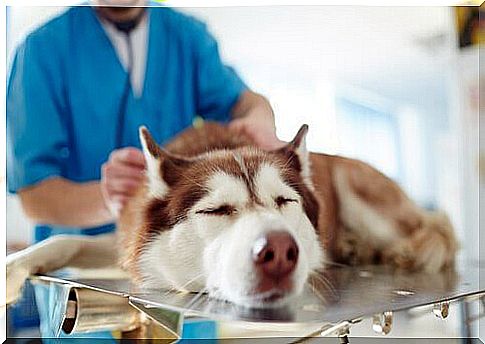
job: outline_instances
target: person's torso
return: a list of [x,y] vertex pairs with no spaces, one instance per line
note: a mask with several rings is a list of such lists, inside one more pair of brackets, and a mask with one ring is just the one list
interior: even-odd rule
[[[73,12],[68,18],[69,30],[66,34],[66,46],[69,60],[65,62],[65,85],[68,108],[65,118],[69,134],[68,161],[64,177],[77,181],[99,180],[101,164],[106,161],[111,151],[115,148],[117,122],[120,114],[120,106],[127,75],[108,36],[98,21],[91,7],[80,7],[69,10]],[[196,113],[193,68],[190,50],[167,23],[173,11],[163,8],[152,8],[150,15],[146,69],[142,93],[136,98],[131,90],[128,96],[122,136],[122,146],[131,146],[140,147],[138,136],[138,128],[142,125],[147,126],[159,142],[163,142],[190,125]]]
[[[123,93],[128,75],[108,35],[91,7],[76,7],[70,9],[59,18],[57,25],[62,26],[62,31],[56,33],[56,47],[63,73],[64,104],[63,119],[68,135],[68,146],[61,149],[62,154],[66,160],[61,176],[77,182],[84,182],[99,179],[101,166],[108,158],[113,149],[118,148],[116,144],[116,133]],[[177,27],[178,23],[182,26],[188,19],[180,20],[182,15],[166,8],[150,8],[148,27],[148,43],[143,84],[141,94],[135,95],[131,89],[126,101],[121,146],[140,147],[138,128],[142,125],[148,127],[158,142],[164,143],[176,134],[191,125],[196,114],[196,100],[193,52],[189,41],[183,34],[184,27]],[[87,229],[76,229],[53,226],[37,225],[34,240],[39,241],[55,234],[99,234],[112,231],[114,227],[110,225]]]

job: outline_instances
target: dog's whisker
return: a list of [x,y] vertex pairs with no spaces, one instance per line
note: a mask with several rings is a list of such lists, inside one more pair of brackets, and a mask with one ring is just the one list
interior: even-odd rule
[[332,294],[336,297],[338,296],[338,292],[337,291],[330,281],[324,276],[320,274],[312,274],[311,277],[320,282],[331,291]]
[[188,310],[192,309],[192,308],[202,293],[203,289],[196,294],[196,295],[189,299],[185,305],[184,304],[184,308]]
[[203,277],[203,273],[202,273],[198,275],[188,281],[183,285],[177,288],[180,290],[183,291],[183,289],[198,279],[202,277]]
[[202,300],[202,296],[206,293],[208,292],[208,290],[207,288],[203,288],[190,300],[184,308],[188,309],[189,310],[193,309],[197,304],[198,306],[197,302],[199,302]]
[[323,290],[330,291],[334,297],[338,296],[337,290],[334,288],[330,282],[321,276],[320,277],[316,275],[311,275],[310,277],[312,280],[312,282],[317,291],[321,291],[320,290],[316,284],[316,281],[326,289]]
[[168,295],[173,292],[185,292],[184,289],[186,287],[192,283],[193,282],[202,277],[203,277],[203,274],[201,273],[188,281],[181,286],[179,287],[172,287],[164,293],[164,297]]
[[170,287],[170,288],[166,290],[166,292],[161,296],[164,297],[165,297],[172,293],[177,291],[178,290],[174,287]]
[[314,273],[310,276],[313,278],[321,282],[326,285],[331,289],[334,291],[335,291],[335,288],[334,288],[332,283],[331,282],[327,277],[320,273]]
[[[323,260],[321,261],[323,265],[327,265],[339,267],[348,267],[349,265],[325,259],[321,259]],[[317,272],[323,271],[323,269],[320,269],[315,271],[319,271]]]
[[313,294],[321,301],[323,305],[327,305],[328,304],[328,300],[321,294],[317,288],[316,288],[314,283],[312,283],[306,282],[311,286]]

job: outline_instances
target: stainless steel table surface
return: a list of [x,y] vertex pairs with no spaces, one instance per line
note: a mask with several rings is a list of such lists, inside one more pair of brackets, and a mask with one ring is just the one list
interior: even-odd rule
[[183,293],[163,290],[144,290],[124,279],[81,278],[75,274],[64,271],[33,277],[39,280],[68,284],[74,287],[88,288],[127,297],[132,304],[148,309],[163,309],[180,313],[185,317],[196,316],[225,321],[238,321],[282,324],[299,323],[330,323],[335,324],[345,321],[350,321],[386,311],[397,311],[469,297],[476,297],[485,293],[484,286],[485,270],[476,263],[462,264],[453,271],[447,271],[435,274],[398,272],[382,266],[357,267],[328,267],[318,277],[313,279],[313,286],[308,285],[303,294],[293,300],[285,307],[269,309],[252,309],[213,299],[204,294]]

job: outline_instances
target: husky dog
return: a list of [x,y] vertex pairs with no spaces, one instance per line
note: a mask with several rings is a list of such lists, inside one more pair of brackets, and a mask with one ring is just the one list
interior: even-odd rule
[[283,148],[269,152],[259,149],[246,137],[232,133],[226,127],[213,123],[205,123],[202,127],[189,129],[178,136],[164,148],[159,147],[146,128],[140,128],[140,136],[147,165],[146,182],[120,214],[117,229],[118,244],[113,246],[113,238],[55,237],[8,258],[7,270],[11,299],[15,296],[24,278],[33,273],[42,272],[69,265],[88,265],[103,256],[108,260],[116,255],[122,267],[143,286],[193,291],[207,290],[210,296],[251,307],[263,307],[282,304],[301,292],[310,275],[323,267],[326,260],[350,264],[388,264],[402,269],[435,272],[453,265],[457,244],[452,227],[446,215],[422,209],[410,200],[397,184],[370,166],[360,161],[331,155],[308,153],[305,147],[306,125],[302,126],[293,140]]

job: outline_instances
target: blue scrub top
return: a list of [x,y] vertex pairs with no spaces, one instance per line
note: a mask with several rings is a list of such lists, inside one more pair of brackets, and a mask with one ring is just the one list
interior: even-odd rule
[[[49,178],[60,176],[76,182],[100,180],[100,168],[115,147],[115,136],[118,113],[127,75],[112,45],[91,6],[72,7],[29,35],[16,51],[7,85],[7,179],[9,192],[14,192]],[[246,86],[232,69],[221,62],[216,41],[208,32],[204,24],[193,18],[168,8],[154,7],[147,9],[150,18],[146,69],[143,92],[138,99],[131,92],[128,98],[122,145],[139,147],[138,127],[145,124],[158,142],[165,142],[179,132],[190,126],[197,115],[210,120],[229,121],[231,109]],[[37,225],[35,236],[36,242],[58,233],[85,234],[98,234],[113,230],[113,225],[87,229],[42,225]]]

